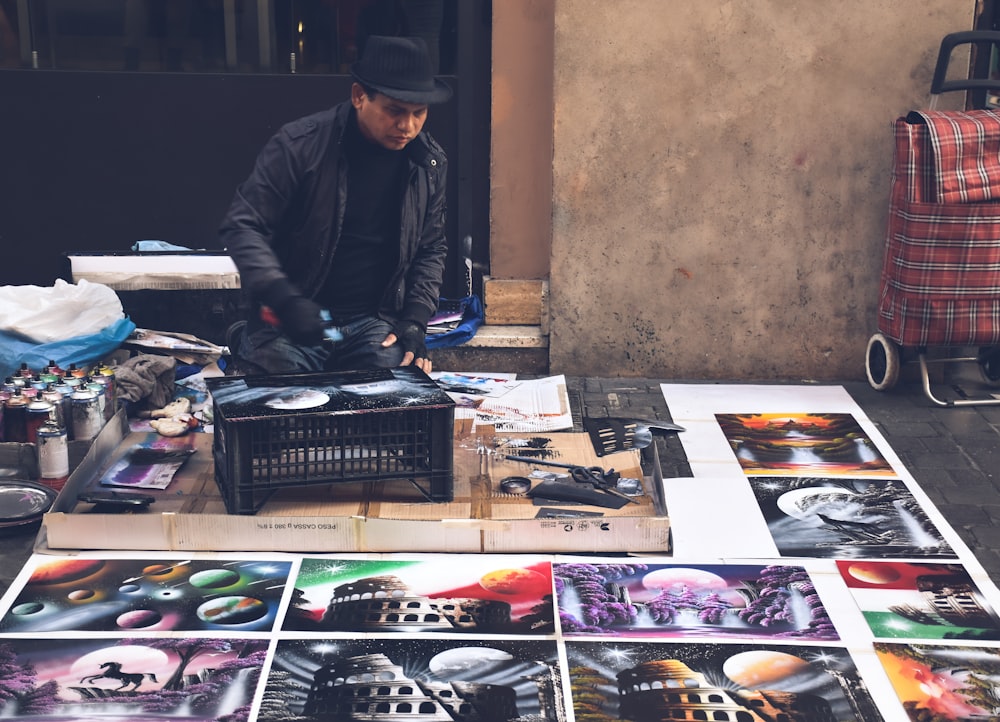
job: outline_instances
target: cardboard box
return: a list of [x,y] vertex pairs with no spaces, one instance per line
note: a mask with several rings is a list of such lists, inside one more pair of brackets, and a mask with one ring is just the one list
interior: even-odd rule
[[474,437],[455,433],[455,500],[447,503],[426,503],[417,489],[404,481],[329,485],[280,490],[254,515],[228,515],[215,481],[212,457],[213,434],[199,432],[193,440],[195,451],[166,490],[150,492],[158,500],[144,513],[92,513],[93,506],[76,501],[77,493],[98,483],[101,473],[147,435],[128,431],[127,424],[108,424],[43,521],[37,550],[54,552],[65,549],[226,551],[351,552],[573,552],[670,552],[669,522],[662,501],[660,477],[644,477],[637,450],[597,458],[586,434],[551,432],[545,458],[617,469],[623,476],[643,479],[646,495],[618,510],[577,507],[598,516],[571,518],[536,518],[539,508],[528,498],[497,493],[499,480],[532,472],[527,464],[506,459],[494,449],[505,444],[537,444],[538,438],[507,433],[503,439],[490,438],[479,429]]

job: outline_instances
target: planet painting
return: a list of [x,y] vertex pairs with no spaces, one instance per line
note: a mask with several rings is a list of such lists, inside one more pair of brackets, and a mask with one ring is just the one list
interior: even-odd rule
[[734,682],[748,689],[766,689],[799,674],[810,670],[810,664],[798,656],[782,652],[766,650],[756,650],[739,653],[729,658],[723,665],[723,673]]
[[30,584],[59,584],[78,581],[94,574],[101,570],[105,562],[99,559],[75,559],[71,560],[61,560],[40,564],[31,574]]
[[116,620],[116,624],[123,629],[139,629],[153,626],[160,622],[162,618],[161,614],[153,610],[147,609],[133,610],[120,615]]
[[205,589],[218,589],[231,586],[239,582],[240,577],[238,573],[232,570],[226,569],[207,569],[209,570],[200,571],[192,575],[189,580],[192,586]]
[[520,568],[508,568],[488,572],[481,577],[479,583],[485,590],[504,595],[541,595],[551,593],[551,587],[548,579],[542,574],[536,571]]
[[800,520],[812,522],[818,525],[822,523],[816,514],[823,513],[829,516],[834,516],[843,509],[843,505],[855,494],[845,489],[823,488],[810,487],[791,490],[781,495],[776,502],[779,509],[787,515]]
[[851,564],[848,568],[848,573],[856,579],[865,582],[872,584],[889,584],[898,581],[901,577],[900,572],[895,568],[889,565],[877,563],[860,562]]
[[728,587],[727,582],[721,577],[709,571],[693,568],[671,567],[658,569],[644,576],[642,582],[643,588],[680,592],[685,588],[693,590],[722,590]]
[[468,675],[477,668],[511,660],[513,656],[507,652],[493,648],[479,647],[458,647],[441,652],[430,660],[428,667],[431,672],[444,679],[460,678]]
[[255,598],[243,596],[227,596],[208,601],[198,607],[196,616],[203,621],[221,624],[239,624],[256,621],[264,617],[268,612],[268,606],[262,601]]

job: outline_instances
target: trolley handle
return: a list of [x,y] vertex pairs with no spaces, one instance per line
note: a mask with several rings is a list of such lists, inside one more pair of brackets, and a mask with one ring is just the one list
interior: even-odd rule
[[[991,31],[975,30],[958,32],[946,35],[942,40],[930,90],[932,95],[959,90],[973,90],[977,89],[994,90],[1000,90],[1000,78],[978,77],[946,80],[947,73],[952,52],[956,46],[963,44],[988,44],[991,50],[995,47],[1000,48],[1000,31]],[[989,73],[989,63],[987,63],[987,77]]]

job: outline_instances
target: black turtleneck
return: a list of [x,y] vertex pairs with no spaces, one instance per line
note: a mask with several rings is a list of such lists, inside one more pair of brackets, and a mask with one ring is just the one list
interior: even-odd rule
[[398,262],[400,237],[400,206],[407,165],[405,151],[393,151],[371,142],[362,135],[357,123],[356,114],[352,109],[343,138],[343,149],[347,162],[347,192],[343,226],[333,259],[331,272],[317,300],[336,317],[374,313],[379,306],[389,279]]

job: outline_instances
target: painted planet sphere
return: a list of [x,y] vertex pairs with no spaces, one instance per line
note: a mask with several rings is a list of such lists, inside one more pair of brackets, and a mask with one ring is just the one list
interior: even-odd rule
[[551,593],[551,585],[546,576],[536,571],[522,568],[510,568],[491,571],[481,577],[479,582],[482,587],[494,593],[506,595],[533,594],[544,594]]
[[91,599],[96,595],[93,589],[78,589],[71,592],[67,595],[68,599],[75,601],[83,601]]
[[900,572],[893,565],[865,562],[851,564],[848,568],[848,573],[857,580],[873,584],[888,584],[897,581],[901,578]]
[[39,602],[33,601],[17,605],[11,609],[13,614],[20,616],[25,616],[35,614],[42,611],[44,609],[44,605]]
[[729,658],[723,665],[723,672],[732,681],[748,689],[764,689],[810,669],[809,663],[797,656],[781,652],[766,650],[758,650],[739,653]]
[[177,565],[158,563],[146,566],[142,570],[142,575],[157,580],[170,579],[180,577],[188,571],[186,565]]
[[227,596],[207,601],[199,606],[196,613],[200,620],[218,624],[243,624],[260,620],[268,613],[268,607],[264,602],[255,598],[243,596]]
[[471,673],[477,668],[510,660],[513,658],[511,654],[505,651],[487,647],[456,647],[442,652],[434,656],[427,665],[430,671],[445,678],[461,676]]
[[139,585],[132,583],[124,584],[119,587],[119,592],[130,594],[135,593],[140,591],[141,587]]
[[695,590],[723,590],[728,588],[727,582],[721,577],[709,571],[701,569],[677,567],[670,567],[656,570],[645,575],[642,580],[643,587],[647,589],[658,589],[678,592],[683,588]]
[[235,584],[239,581],[240,577],[238,573],[232,570],[224,569],[211,569],[194,573],[189,580],[192,586],[205,589],[216,589],[231,586]]
[[31,575],[30,584],[60,584],[83,579],[97,572],[105,566],[105,560],[93,560],[75,559],[73,560],[63,560],[50,562],[39,565]]
[[162,618],[161,614],[153,610],[145,609],[140,610],[133,610],[120,615],[116,620],[117,625],[121,628],[126,629],[137,629],[150,627],[160,622]]

